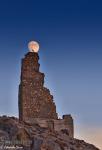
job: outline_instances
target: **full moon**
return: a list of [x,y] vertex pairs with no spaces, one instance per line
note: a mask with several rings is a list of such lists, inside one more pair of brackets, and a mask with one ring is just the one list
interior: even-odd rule
[[28,44],[29,51],[32,52],[38,53],[39,49],[39,45],[38,42],[34,41],[30,41]]

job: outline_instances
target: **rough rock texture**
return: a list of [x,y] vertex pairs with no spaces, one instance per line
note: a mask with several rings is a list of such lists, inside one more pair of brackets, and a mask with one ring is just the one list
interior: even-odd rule
[[[22,150],[20,149],[27,150],[99,150],[99,149],[92,145],[85,142],[84,141],[73,138],[70,138],[66,132],[62,132],[52,131],[50,129],[46,128],[41,128],[38,124],[34,124],[33,126],[22,121],[23,122],[19,122],[18,118],[10,117],[2,116],[4,117],[0,117],[0,150],[4,150],[5,149],[5,145],[7,146],[11,146],[15,145],[16,148],[14,149]],[[18,149],[17,147],[18,145]]]
[[54,129],[54,131],[58,131],[59,132],[60,131],[69,135],[70,137],[74,137],[74,127],[73,123],[74,125],[73,121],[73,117],[72,119],[71,115],[65,115],[64,114],[63,119],[50,119],[38,118],[34,118],[32,121],[32,122],[28,120],[26,120],[26,124],[27,123],[33,126],[33,124],[37,124],[41,127],[44,128],[48,128],[53,131]]
[[53,101],[53,97],[48,89],[44,87],[44,74],[40,72],[39,73],[39,68],[40,64],[38,62],[39,58],[38,53],[36,53],[28,52],[25,56],[24,60],[23,58],[22,60],[21,73],[21,82],[19,88],[19,116],[20,120],[27,121],[25,120],[36,118],[50,118],[55,119],[59,118],[57,116],[55,103]]

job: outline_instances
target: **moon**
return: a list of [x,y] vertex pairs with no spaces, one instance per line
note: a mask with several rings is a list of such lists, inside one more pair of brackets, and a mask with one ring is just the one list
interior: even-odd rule
[[38,42],[34,41],[30,41],[28,44],[28,48],[30,52],[33,52],[38,53],[39,49],[39,45]]

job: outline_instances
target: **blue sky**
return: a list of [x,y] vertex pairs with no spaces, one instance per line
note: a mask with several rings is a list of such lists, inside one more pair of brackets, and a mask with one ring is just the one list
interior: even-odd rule
[[[90,141],[94,142],[99,141],[100,136],[101,135],[97,134],[97,140],[92,140],[92,136],[89,135],[87,131],[87,125],[91,131],[92,127],[96,134],[96,129],[102,131],[102,118],[101,120],[102,112],[102,45],[102,0],[53,0],[49,1],[43,0],[1,0],[0,3],[0,114],[14,115],[17,116],[18,114],[18,87],[20,80],[20,69],[21,59],[28,51],[27,45],[30,40],[37,40],[40,45],[40,51],[39,53],[40,57],[41,71],[45,73],[45,84],[51,91],[54,96],[55,101],[57,106],[57,110],[60,117],[64,114],[72,114],[74,118],[77,131],[76,132],[76,136],[83,137],[85,140],[88,136]],[[86,131],[86,134],[82,133]]]

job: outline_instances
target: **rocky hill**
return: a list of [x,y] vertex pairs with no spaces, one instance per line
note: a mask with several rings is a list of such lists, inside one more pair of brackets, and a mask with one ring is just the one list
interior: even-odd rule
[[99,149],[92,145],[87,143],[82,140],[80,140],[73,138],[69,137],[69,136],[66,131],[67,130],[63,130],[59,132],[45,128],[40,127],[38,124],[31,125],[22,121],[23,122],[19,122],[19,121],[17,118],[13,117],[2,116],[1,118],[0,116],[0,149],[3,150],[12,149],[19,150],[23,149],[21,150],[99,150]]

